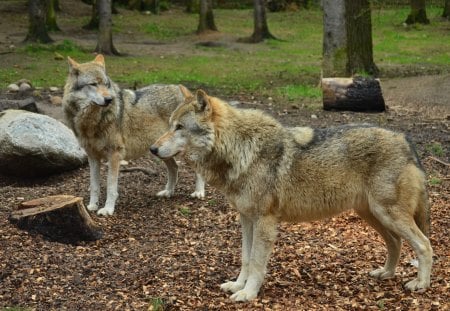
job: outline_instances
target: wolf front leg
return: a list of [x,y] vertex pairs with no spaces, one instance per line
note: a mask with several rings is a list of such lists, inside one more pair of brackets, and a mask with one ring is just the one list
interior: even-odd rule
[[170,197],[173,195],[175,187],[177,183],[178,179],[178,166],[174,158],[168,158],[170,159],[165,159],[164,162],[165,163],[167,167],[168,179],[165,189],[157,193],[158,198],[159,197]]
[[273,215],[265,215],[267,216],[262,216],[253,222],[253,237],[249,263],[248,268],[248,277],[244,288],[234,293],[230,298],[235,301],[248,301],[256,298],[265,276],[267,264],[277,235],[277,230],[278,220]]
[[98,209],[98,205],[100,190],[100,161],[89,156],[88,155],[88,159],[90,171],[90,200],[87,209],[91,211],[95,211]]
[[226,292],[230,292],[234,293],[244,288],[246,282],[248,277],[250,257],[251,253],[253,237],[253,224],[250,218],[247,217],[240,213],[240,218],[242,234],[242,246],[241,269],[238,277],[236,281],[229,281],[225,283],[221,284],[220,288]]
[[205,196],[205,182],[203,178],[200,174],[196,173],[196,179],[195,190],[191,195],[192,199],[193,198],[203,199]]
[[116,151],[111,154],[108,162],[108,166],[107,189],[107,197],[105,207],[96,212],[100,215],[108,216],[113,214],[115,207],[115,203],[118,197],[118,178],[120,166],[120,153]]

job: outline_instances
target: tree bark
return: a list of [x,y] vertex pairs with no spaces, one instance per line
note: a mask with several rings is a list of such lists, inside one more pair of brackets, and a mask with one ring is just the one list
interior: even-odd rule
[[373,53],[371,23],[370,4],[369,0],[323,0],[324,20],[323,47],[323,77],[350,76],[358,72],[362,72],[377,76],[378,70],[373,61]]
[[118,55],[120,54],[114,46],[113,44],[112,31],[112,21],[111,0],[97,0],[98,9],[99,17],[99,28],[97,46],[95,50],[98,53],[109,55]]
[[92,0],[92,3],[91,18],[88,24],[87,24],[82,27],[83,29],[92,30],[99,29],[99,16],[98,11],[97,0]]
[[247,42],[256,43],[261,42],[267,39],[276,39],[276,37],[271,34],[269,30],[266,16],[265,5],[265,0],[254,0],[254,29],[253,33]]
[[450,20],[450,0],[445,0],[443,12],[442,17],[446,18]]
[[405,23],[409,25],[417,23],[425,24],[429,24],[430,22],[428,18],[427,19],[425,0],[411,0],[410,3],[411,7],[411,11],[406,20]]
[[48,34],[46,24],[46,20],[49,2],[49,0],[29,0],[29,6],[28,4],[29,14],[29,26],[28,33],[25,39],[25,42],[45,43],[49,43],[53,42],[53,41]]
[[216,31],[218,30],[215,24],[212,6],[212,0],[200,0],[200,1],[199,24],[197,30],[197,34],[198,34],[209,31]]
[[49,0],[49,5],[47,13],[47,21],[46,19],[47,30],[52,31],[58,31],[62,30],[58,27],[56,20],[56,10],[57,0]]

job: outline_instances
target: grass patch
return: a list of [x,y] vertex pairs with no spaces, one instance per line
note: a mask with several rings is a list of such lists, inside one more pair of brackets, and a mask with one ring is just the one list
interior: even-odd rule
[[150,299],[150,304],[148,310],[149,311],[164,311],[165,309],[166,304],[163,298],[159,297],[154,297]]
[[441,184],[442,182],[442,180],[440,178],[436,177],[431,177],[429,180],[429,185],[436,186]]
[[[125,57],[107,57],[106,61],[108,73],[112,79],[126,88],[135,85],[139,87],[152,83],[183,83],[192,88],[214,88],[223,96],[244,92],[262,94],[273,97],[282,96],[290,100],[300,100],[320,97],[320,90],[314,87],[320,79],[322,56],[322,11],[318,9],[274,13],[268,12],[268,22],[271,32],[282,41],[270,40],[257,44],[236,43],[236,39],[251,36],[253,29],[253,9],[234,10],[218,9],[214,11],[216,24],[226,44],[219,48],[196,47],[195,42],[202,40],[215,40],[208,37],[196,37],[195,32],[198,22],[198,14],[186,14],[180,9],[172,9],[157,16],[122,9],[120,14],[113,17],[115,39],[120,34],[124,43],[147,41],[153,39],[165,44],[182,43],[184,48],[172,52],[169,47],[161,48],[157,45],[149,52],[123,51],[119,40],[114,43],[121,52],[133,54]],[[373,25],[374,59],[381,70],[393,65],[422,67],[435,66],[443,72],[450,72],[450,40],[442,40],[448,33],[448,22],[439,20],[441,8],[429,7],[427,13],[432,22],[428,26],[407,27],[401,26],[409,12],[409,8],[374,8],[372,13]],[[66,32],[67,39],[52,45],[28,45],[2,57],[0,61],[0,88],[23,78],[31,80],[33,85],[43,87],[52,86],[63,87],[67,74],[67,62],[53,59],[56,52],[66,57],[70,56],[81,62],[92,60],[94,46],[81,46]],[[59,22],[64,30],[64,22],[69,27],[80,27],[86,23],[86,17],[69,16]],[[126,39],[128,33],[133,34],[133,39]]]
[[320,88],[307,85],[289,85],[282,87],[278,88],[278,93],[282,96],[290,101],[293,101],[305,98],[311,98],[316,99],[321,97],[322,96],[322,92]]
[[434,142],[431,144],[426,145],[425,149],[433,155],[439,157],[441,157],[445,154],[443,146],[438,142]]
[[179,209],[180,214],[185,217],[189,217],[190,216],[192,212],[188,207],[183,206],[182,205]]

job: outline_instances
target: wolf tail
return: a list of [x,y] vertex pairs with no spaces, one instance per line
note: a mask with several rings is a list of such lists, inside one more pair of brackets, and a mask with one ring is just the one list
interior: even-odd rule
[[419,199],[419,200],[416,212],[414,216],[414,219],[416,224],[426,237],[429,237],[430,233],[431,222],[430,219],[430,206],[428,198],[427,191],[424,189]]

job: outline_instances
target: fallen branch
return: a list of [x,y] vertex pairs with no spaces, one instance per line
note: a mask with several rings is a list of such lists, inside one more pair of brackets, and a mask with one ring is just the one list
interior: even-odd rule
[[450,167],[450,163],[448,163],[444,161],[432,156],[429,156],[427,157],[435,161],[444,165],[445,166]]

